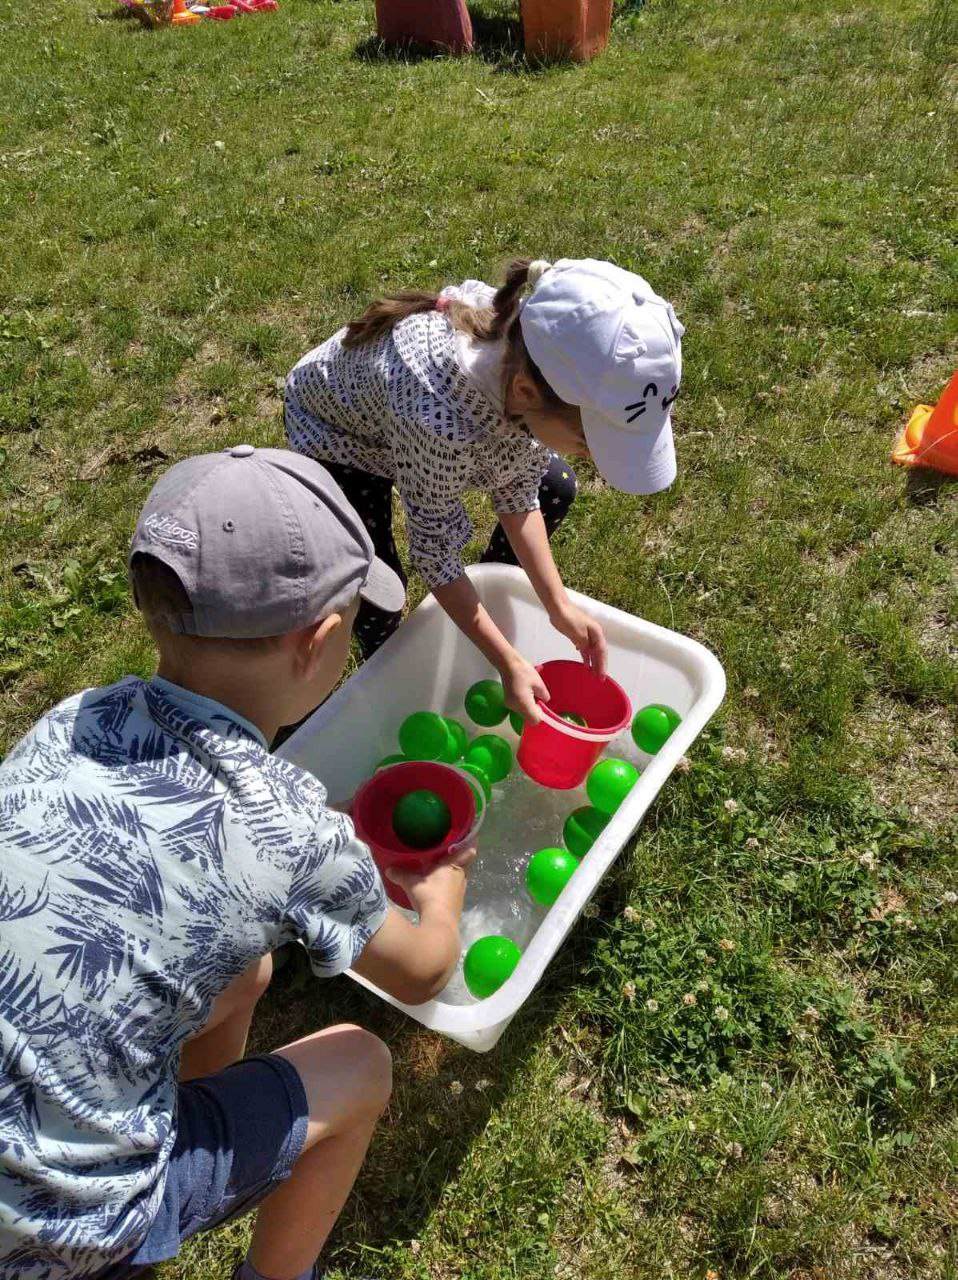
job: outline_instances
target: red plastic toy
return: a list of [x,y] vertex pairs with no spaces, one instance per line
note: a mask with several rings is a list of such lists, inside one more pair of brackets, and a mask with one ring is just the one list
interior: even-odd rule
[[[631,703],[622,688],[610,677],[599,677],[582,661],[555,660],[536,667],[550,692],[550,702],[538,704],[543,719],[536,725],[525,723],[517,755],[517,763],[529,777],[540,784],[554,789],[567,790],[581,785],[609,741],[631,722]],[[561,718],[570,712],[585,720],[585,727]]]
[[468,53],[473,48],[473,31],[465,0],[376,0],[377,34],[385,44],[402,44],[409,43],[438,46],[452,53]]
[[528,56],[534,60],[569,59],[576,61],[586,61],[602,51],[608,42],[612,12],[612,0],[522,0],[521,9],[525,49]]
[[[453,767],[438,762],[411,761],[381,768],[356,792],[351,809],[357,833],[367,843],[380,870],[395,866],[424,870],[467,838],[476,826],[477,804],[474,791],[465,775]],[[449,808],[451,824],[445,839],[434,847],[420,850],[403,844],[393,829],[393,811],[397,801],[409,793],[418,790],[429,790],[440,796]],[[387,895],[400,906],[412,908],[407,895],[383,874]]]

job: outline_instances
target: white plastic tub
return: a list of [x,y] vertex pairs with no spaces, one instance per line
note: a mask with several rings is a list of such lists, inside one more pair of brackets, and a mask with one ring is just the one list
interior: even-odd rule
[[[571,593],[604,627],[610,648],[610,671],[629,694],[634,709],[656,701],[672,706],[682,717],[681,723],[654,759],[639,757],[627,730],[610,744],[608,753],[645,763],[640,779],[584,859],[552,909],[526,914],[523,956],[513,975],[493,996],[481,1002],[453,1003],[452,987],[425,1005],[407,1007],[354,973],[353,978],[428,1027],[480,1052],[492,1048],[521,1005],[531,996],[546,967],[596,889],[605,872],[633,834],[662,785],[722,701],[725,689],[724,671],[714,655],[693,640],[590,599]],[[332,803],[346,803],[382,756],[397,750],[396,734],[403,717],[416,710],[431,709],[456,717],[474,732],[490,732],[468,724],[461,701],[470,683],[495,673],[430,595],[395,635],[280,748],[279,754],[316,774],[326,786]],[[534,663],[571,655],[570,646],[551,626],[522,571],[505,566],[485,565],[473,568],[469,574],[489,612],[516,647]],[[545,843],[561,844],[561,824],[552,838],[524,844],[521,823],[488,822],[480,840],[481,858],[506,857],[505,844],[512,844],[511,857]],[[567,812],[588,801],[581,790],[561,793],[538,790],[544,806],[554,805],[559,795]],[[520,877],[516,877],[516,899],[525,894]],[[514,742],[507,722],[500,732]]]

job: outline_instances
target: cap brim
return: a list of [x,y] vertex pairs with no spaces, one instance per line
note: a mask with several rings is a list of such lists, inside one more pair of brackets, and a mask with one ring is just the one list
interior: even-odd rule
[[667,414],[658,429],[639,432],[623,429],[606,417],[582,407],[581,417],[590,453],[601,476],[616,489],[633,495],[649,495],[668,488],[676,477],[677,469],[671,425],[671,414]]
[[371,564],[367,578],[359,593],[362,599],[375,607],[387,612],[398,613],[403,609],[406,599],[406,589],[400,577],[382,559],[374,558]]

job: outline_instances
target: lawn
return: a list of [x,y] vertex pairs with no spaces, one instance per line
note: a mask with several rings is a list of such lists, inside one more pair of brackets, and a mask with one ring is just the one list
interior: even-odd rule
[[[397,1093],[329,1255],[344,1276],[492,1280],[694,1277],[844,1280],[958,1276],[958,906],[958,487],[890,467],[888,452],[911,406],[935,398],[958,361],[956,217],[956,11],[947,0],[663,0],[619,12],[609,52],[587,67],[527,68],[518,54],[511,8],[481,11],[482,54],[464,61],[383,59],[370,41],[372,6],[355,0],[285,0],[275,16],[151,35],[77,0],[0,1],[4,116],[0,133],[0,748],[5,750],[46,706],[80,687],[150,670],[151,654],[125,589],[124,550],[139,502],[167,461],[242,440],[281,442],[279,382],[295,358],[383,289],[493,274],[511,253],[609,257],[642,273],[673,301],[686,326],[684,387],[675,409],[680,479],[666,495],[626,500],[587,475],[556,555],[569,585],[698,638],[719,654],[730,680],[726,707],[670,784],[530,1003],[491,1056],[475,1057],[405,1021],[343,979],[320,986],[295,962],[278,977],[255,1025],[256,1047],[270,1047],[331,1019],[354,1018],[385,1036],[396,1056]],[[190,1245],[162,1280],[225,1278],[245,1247],[248,1220]]]

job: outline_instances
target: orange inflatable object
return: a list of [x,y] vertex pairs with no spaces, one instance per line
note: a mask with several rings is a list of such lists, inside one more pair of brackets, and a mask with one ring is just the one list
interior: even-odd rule
[[200,15],[195,14],[188,9],[186,4],[186,0],[174,0],[172,13],[170,21],[174,25],[192,25],[201,21]]
[[892,461],[900,465],[932,468],[947,474],[958,476],[958,372],[956,372],[944,390],[936,406],[918,405],[914,410],[892,453]]
[[570,59],[576,61],[587,61],[605,48],[609,38],[612,10],[612,0],[522,0],[521,7],[525,49],[531,59]]

